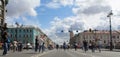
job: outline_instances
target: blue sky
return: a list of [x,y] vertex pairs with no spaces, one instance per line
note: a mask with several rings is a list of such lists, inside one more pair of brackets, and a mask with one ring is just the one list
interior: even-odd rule
[[[112,17],[112,28],[115,30],[119,30],[120,28],[120,13],[119,15],[120,11],[119,0],[88,0],[90,1],[86,0],[9,0],[9,3],[6,8],[7,8],[8,12],[7,13],[6,22],[10,25],[14,24],[16,22],[20,23],[18,24],[29,25],[36,26],[38,27],[54,41],[58,43],[59,43],[70,40],[69,39],[69,35],[68,30],[72,30],[74,31],[78,30],[80,32],[84,30],[88,30],[89,28],[101,30],[108,30],[109,28],[108,18],[106,17],[111,10],[113,10],[114,15]],[[64,30],[64,33],[59,32],[62,30]],[[74,33],[76,33],[75,31]]]
[[74,15],[72,12],[71,7],[62,7],[55,9],[46,7],[46,4],[52,1],[49,1],[41,0],[41,4],[42,4],[40,7],[36,8],[36,9],[38,13],[37,18],[38,18],[41,25],[42,25],[41,28],[46,29],[44,28],[49,28],[50,26],[50,22],[54,20],[55,17],[58,17],[62,19],[66,17],[66,16],[70,16]]

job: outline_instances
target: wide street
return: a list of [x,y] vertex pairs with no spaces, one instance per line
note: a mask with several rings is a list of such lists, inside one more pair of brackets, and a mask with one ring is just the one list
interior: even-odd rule
[[120,57],[120,52],[114,52],[106,51],[102,51],[100,54],[97,50],[95,53],[93,53],[90,51],[89,51],[85,53],[84,51],[80,50],[74,51],[76,50],[65,50],[67,51],[61,50],[56,50],[52,51],[44,55],[40,56],[37,57]]
[[36,54],[33,50],[27,50],[29,51],[25,50],[21,52],[14,52],[14,53],[11,51],[8,52],[10,53],[4,56],[1,55],[2,54],[2,50],[1,52],[0,50],[0,57],[120,57],[120,52],[108,51],[102,51],[100,54],[97,50],[95,53],[92,53],[90,50],[85,53],[84,51],[79,49],[80,50],[75,51],[74,49],[67,50],[65,51],[61,49],[57,50],[56,49],[52,50],[43,52],[45,53],[41,53],[37,52]]

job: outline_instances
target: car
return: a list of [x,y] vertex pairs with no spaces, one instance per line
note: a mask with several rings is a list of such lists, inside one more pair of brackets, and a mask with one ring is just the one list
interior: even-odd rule
[[33,47],[30,43],[26,43],[28,44],[23,45],[23,49],[32,49]]

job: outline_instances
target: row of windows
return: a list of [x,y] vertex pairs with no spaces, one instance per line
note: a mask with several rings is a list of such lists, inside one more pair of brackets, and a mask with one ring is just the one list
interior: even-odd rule
[[12,35],[11,33],[10,37],[12,38],[18,36],[16,37],[23,38],[21,37],[26,38],[31,38],[32,37],[31,33],[30,35],[25,34],[27,35],[16,35],[18,34]]
[[32,30],[30,29],[13,29],[15,30],[11,29],[7,31],[12,33],[13,32],[32,32]]
[[[103,44],[104,43],[109,43],[111,41],[109,40],[101,40]],[[84,39],[88,42],[89,42],[89,43],[93,41],[93,40]],[[119,40],[114,40],[113,43],[115,43],[120,42]]]
[[[102,39],[103,38],[109,38],[109,36],[103,37],[105,36],[98,36],[100,37],[96,36],[82,36],[85,38],[90,38],[91,39],[97,37]],[[118,36],[112,36],[113,39],[120,39],[120,37]]]

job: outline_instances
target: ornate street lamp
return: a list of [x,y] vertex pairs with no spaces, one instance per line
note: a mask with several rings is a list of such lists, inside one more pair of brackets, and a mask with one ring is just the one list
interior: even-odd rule
[[109,18],[110,30],[109,29],[110,35],[110,51],[114,50],[113,49],[112,37],[112,33],[111,22],[111,16],[113,15],[112,10],[111,11],[107,16]]

